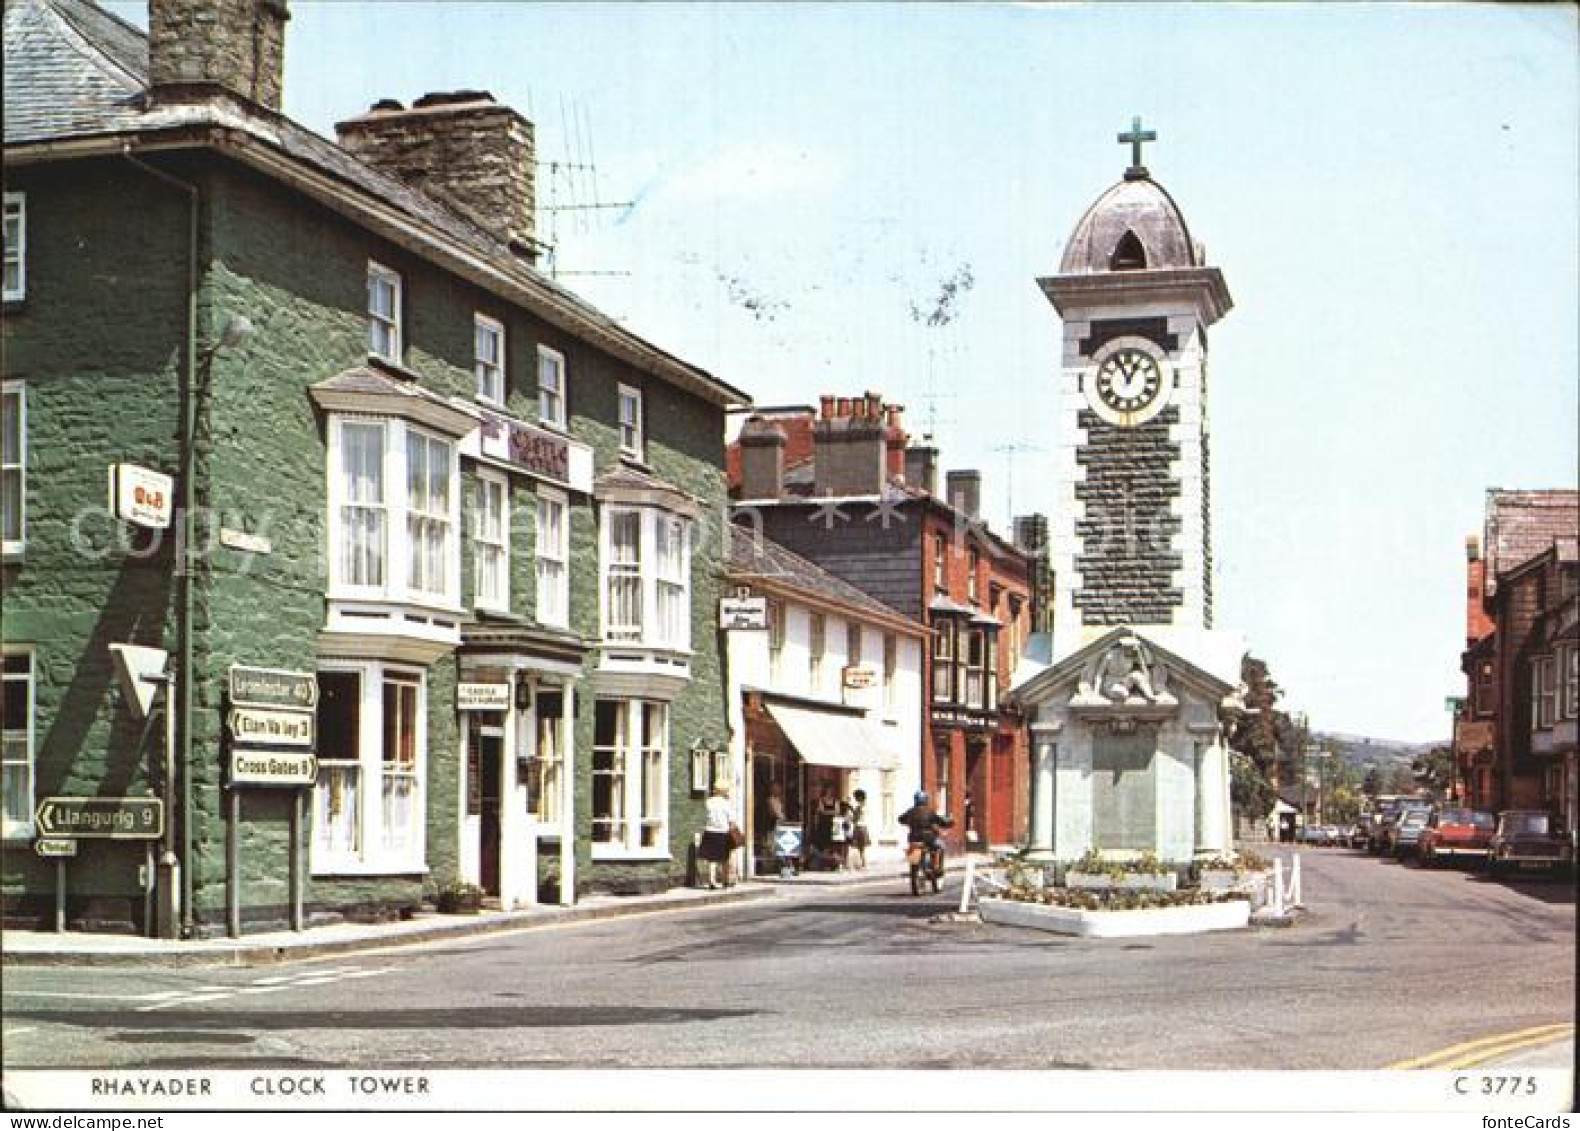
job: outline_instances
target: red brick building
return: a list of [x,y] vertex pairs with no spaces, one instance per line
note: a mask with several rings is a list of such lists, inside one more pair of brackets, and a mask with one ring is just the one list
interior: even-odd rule
[[1533,491],[1492,490],[1488,495],[1484,542],[1467,541],[1467,647],[1461,658],[1468,688],[1455,725],[1456,792],[1471,806],[1491,810],[1519,807],[1548,808],[1563,814],[1571,832],[1576,828],[1576,719],[1580,712],[1580,648],[1577,644],[1576,610],[1580,592],[1580,555],[1577,551],[1580,493],[1572,490]]
[[928,629],[930,644],[924,673],[929,693],[919,758],[921,782],[956,822],[957,845],[1013,845],[1024,840],[1029,811],[1030,753],[1022,720],[1003,703],[1036,614],[1033,605],[1039,558],[991,531],[980,517],[981,481],[977,471],[953,471],[939,491],[937,450],[911,444],[899,408],[870,393],[860,397],[823,397],[817,410],[795,407],[755,411],[729,449],[730,488],[737,522],[753,528]]

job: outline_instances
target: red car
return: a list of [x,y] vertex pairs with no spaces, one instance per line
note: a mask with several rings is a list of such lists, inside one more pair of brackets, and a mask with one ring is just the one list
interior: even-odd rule
[[1442,860],[1450,860],[1458,857],[1485,860],[1496,825],[1496,819],[1492,813],[1462,808],[1450,808],[1434,812],[1421,835],[1418,846],[1418,858],[1422,865],[1431,866]]

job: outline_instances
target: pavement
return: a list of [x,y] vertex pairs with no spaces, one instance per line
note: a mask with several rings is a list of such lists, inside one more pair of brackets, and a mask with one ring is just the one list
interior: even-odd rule
[[[504,931],[526,930],[635,915],[685,911],[773,899],[785,890],[904,883],[903,861],[874,860],[867,868],[830,872],[802,872],[789,877],[764,876],[720,890],[684,887],[641,896],[587,895],[573,907],[541,906],[515,911],[488,911],[467,915],[420,913],[409,919],[382,923],[341,923],[311,927],[299,932],[284,930],[246,934],[239,938],[168,940],[116,934],[14,930],[0,931],[0,962],[14,966],[251,966],[292,961]],[[961,871],[966,863],[957,857],[946,864],[946,871]]]

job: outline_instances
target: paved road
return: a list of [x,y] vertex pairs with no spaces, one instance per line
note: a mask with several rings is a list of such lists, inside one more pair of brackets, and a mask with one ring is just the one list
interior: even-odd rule
[[275,967],[237,970],[14,968],[4,978],[4,1057],[7,1067],[178,1068],[294,1067],[519,1068],[573,1067],[1370,1069],[1488,1035],[1574,1019],[1575,902],[1568,882],[1492,882],[1458,871],[1424,871],[1338,849],[1303,856],[1308,913],[1296,927],[1178,938],[1088,941],[993,926],[931,922],[959,893],[915,900],[893,884],[799,892],[761,903],[502,935]]

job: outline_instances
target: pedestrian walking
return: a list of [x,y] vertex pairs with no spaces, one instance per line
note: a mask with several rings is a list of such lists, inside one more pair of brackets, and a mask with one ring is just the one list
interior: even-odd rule
[[832,869],[836,865],[834,849],[834,828],[838,812],[838,803],[833,785],[824,785],[813,809],[812,845],[814,857],[820,861],[821,867]]
[[870,843],[870,834],[866,823],[865,812],[867,798],[864,790],[858,789],[853,793],[850,805],[852,828],[852,833],[850,842],[851,856],[855,861],[854,866],[857,870],[865,870],[866,866],[865,852]]
[[705,822],[699,856],[707,865],[706,887],[710,890],[732,886],[730,856],[740,834],[732,815],[729,784],[716,783],[705,807]]

